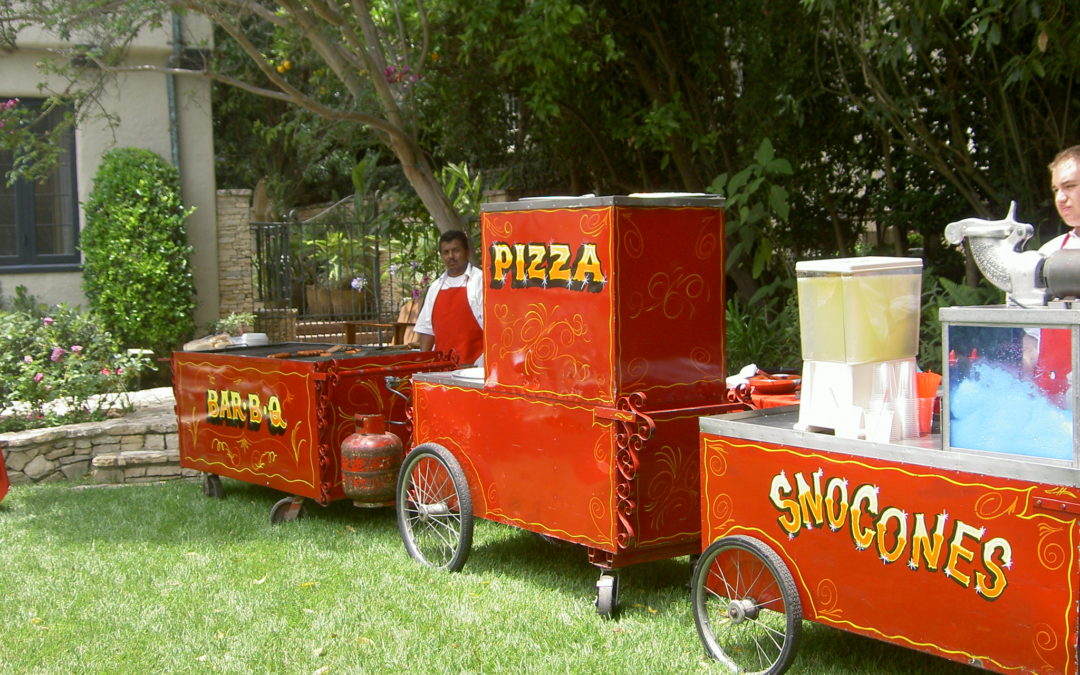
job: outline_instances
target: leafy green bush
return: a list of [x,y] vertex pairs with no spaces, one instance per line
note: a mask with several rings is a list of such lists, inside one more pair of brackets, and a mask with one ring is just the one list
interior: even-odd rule
[[775,370],[800,369],[802,365],[798,307],[797,299],[793,293],[785,299],[777,296],[750,305],[735,298],[728,300],[726,314],[726,334],[727,368],[728,374],[735,374],[744,366],[753,363],[762,368],[771,368]]
[[38,304],[19,286],[14,311],[0,313],[0,431],[10,431],[104,418],[108,410],[124,402],[116,397],[94,395],[124,393],[138,380],[139,374],[152,365],[146,358],[125,354],[114,338],[89,315],[63,305],[48,307]]
[[178,171],[152,152],[134,148],[120,148],[109,152],[104,157],[85,208],[86,225],[81,235],[81,246],[84,256],[83,288],[89,300],[91,310],[124,347],[147,348],[160,355],[166,354],[190,338],[194,329],[194,285],[184,220],[189,213],[181,203]]

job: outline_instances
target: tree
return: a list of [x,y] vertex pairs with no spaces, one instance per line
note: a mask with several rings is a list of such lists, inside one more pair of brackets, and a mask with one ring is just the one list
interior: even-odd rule
[[[430,157],[422,147],[414,108],[429,56],[430,41],[427,8],[421,0],[407,7],[396,0],[352,0],[348,3],[319,0],[264,0],[26,0],[0,6],[0,38],[10,48],[18,49],[18,30],[34,23],[53,31],[73,46],[45,64],[52,72],[66,74],[72,83],[66,94],[77,91],[77,106],[90,105],[95,87],[101,87],[107,77],[125,71],[150,71],[205,78],[298,107],[326,120],[348,122],[369,129],[394,153],[408,181],[441,231],[457,228],[461,220],[438,183]],[[171,12],[206,17],[248,57],[255,71],[219,69],[209,53],[197,50],[208,45],[187,44],[183,62],[158,65],[139,61],[139,52],[128,48],[139,32],[168,26]]]

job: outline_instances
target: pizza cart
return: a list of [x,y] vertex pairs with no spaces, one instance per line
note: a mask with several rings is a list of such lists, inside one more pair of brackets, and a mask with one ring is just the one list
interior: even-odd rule
[[398,523],[407,551],[424,564],[459,570],[469,554],[474,516],[494,521],[587,548],[589,562],[602,570],[597,586],[597,611],[610,616],[618,605],[618,569],[629,564],[690,554],[699,549],[697,417],[746,407],[726,402],[724,349],[725,331],[723,200],[710,195],[661,195],[532,199],[483,205],[481,224],[484,280],[484,366],[440,373],[423,373],[413,376],[413,450],[405,458],[398,482]]
[[[356,416],[381,416],[405,445],[410,441],[407,418],[411,374],[424,370],[454,369],[456,363],[440,353],[301,342],[245,346],[202,351],[179,351],[172,354],[173,387],[176,400],[181,466],[204,472],[203,491],[208,497],[223,497],[222,476],[266,486],[289,494],[271,509],[271,523],[292,520],[303,514],[305,498],[321,505],[351,497],[358,506],[390,505],[387,500],[371,501],[372,483],[383,479],[390,460],[372,455],[352,457],[353,466],[343,462],[343,444],[359,426]],[[391,472],[387,487],[392,498],[395,475]]]
[[702,554],[695,567],[691,594],[695,622],[706,651],[735,672],[781,673],[793,662],[804,619],[999,672],[1077,673],[1080,518],[1080,454],[1077,392],[1070,384],[1079,364],[1080,312],[1072,299],[1080,293],[1077,260],[1018,253],[1026,227],[1009,216],[1005,221],[963,221],[949,225],[945,236],[955,243],[966,237],[985,276],[1009,293],[1007,306],[941,308],[944,372],[941,384],[940,426],[921,420],[912,425],[911,380],[907,379],[918,331],[919,277],[905,280],[904,262],[838,261],[809,265],[798,274],[804,365],[802,405],[701,419]]

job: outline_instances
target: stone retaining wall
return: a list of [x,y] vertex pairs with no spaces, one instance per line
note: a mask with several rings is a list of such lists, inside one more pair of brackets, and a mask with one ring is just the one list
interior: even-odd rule
[[0,434],[0,444],[11,485],[86,478],[101,483],[149,482],[198,475],[197,471],[180,468],[176,414],[171,408],[140,410],[118,419]]

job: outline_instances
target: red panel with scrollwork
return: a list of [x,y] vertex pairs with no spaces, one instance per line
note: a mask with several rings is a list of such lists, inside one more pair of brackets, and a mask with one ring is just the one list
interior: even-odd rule
[[[274,358],[267,357],[283,345],[209,352],[174,352],[172,361],[173,387],[176,395],[181,466],[265,486],[325,503],[343,498],[340,449],[342,441],[355,430],[354,414],[381,414],[390,422],[388,429],[409,442],[406,399],[387,390],[386,376],[406,378],[398,387],[407,397],[411,385],[407,379],[414,372],[451,369],[454,365],[435,352],[386,352],[369,354]],[[315,352],[330,345],[298,344]]]
[[779,554],[797,582],[804,618],[999,672],[1077,673],[1077,609],[1080,568],[1078,563],[1080,492],[1074,488],[998,478],[809,449],[702,434],[701,511],[703,523],[702,546],[725,535],[746,534],[767,543]]
[[721,401],[724,394],[724,215],[720,207],[694,207],[606,205],[575,208],[490,211],[482,214],[483,262],[485,281],[485,376],[489,389],[609,405],[624,394],[646,392],[652,405]]

